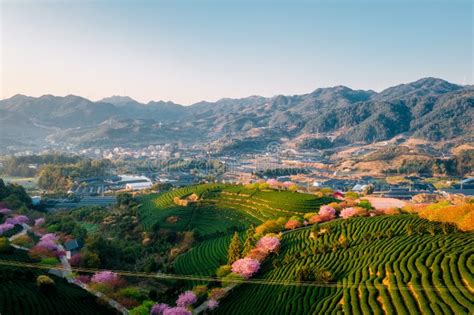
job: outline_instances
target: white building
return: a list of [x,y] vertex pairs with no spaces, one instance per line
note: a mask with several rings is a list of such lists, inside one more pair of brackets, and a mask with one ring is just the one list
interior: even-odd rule
[[152,183],[150,182],[140,182],[136,183],[130,183],[126,184],[125,189],[128,190],[133,191],[137,191],[142,190],[149,189],[152,187]]

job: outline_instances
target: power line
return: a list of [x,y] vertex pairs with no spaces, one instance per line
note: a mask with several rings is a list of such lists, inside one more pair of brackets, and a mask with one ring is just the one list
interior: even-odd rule
[[[375,285],[364,283],[353,283],[345,284],[338,282],[321,282],[301,281],[283,280],[285,281],[262,279],[257,279],[232,279],[226,280],[226,282],[238,284],[276,285],[285,286],[296,286],[317,287],[351,289],[366,288],[380,289],[382,287],[389,289],[403,290],[424,291],[447,291],[460,290],[460,286],[425,286],[392,284],[386,285],[382,283]],[[221,281],[218,277],[171,274],[138,272],[134,271],[87,268],[72,267],[71,271],[87,273],[95,273],[103,271],[111,271],[123,276],[131,277],[154,278],[168,280],[176,280],[199,281],[212,282]],[[69,271],[61,266],[53,266],[41,264],[4,260],[0,260],[0,265],[29,268],[51,270]]]

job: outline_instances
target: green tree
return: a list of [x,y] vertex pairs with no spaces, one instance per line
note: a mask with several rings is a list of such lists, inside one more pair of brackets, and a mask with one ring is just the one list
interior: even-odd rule
[[36,282],[37,286],[39,287],[41,291],[46,292],[53,290],[55,288],[55,284],[54,280],[49,277],[45,275],[41,275],[37,277]]
[[255,229],[253,225],[251,225],[247,231],[246,233],[246,237],[243,247],[242,257],[243,256],[245,257],[251,250],[253,248],[254,242]]
[[228,249],[228,264],[231,264],[240,258],[241,250],[241,244],[238,233],[236,232],[235,232]]
[[83,266],[89,268],[96,268],[100,266],[100,260],[99,256],[95,253],[88,251],[86,251],[83,255],[82,262]]
[[0,240],[0,253],[2,253],[6,252],[10,250],[10,243],[7,237],[1,237]]

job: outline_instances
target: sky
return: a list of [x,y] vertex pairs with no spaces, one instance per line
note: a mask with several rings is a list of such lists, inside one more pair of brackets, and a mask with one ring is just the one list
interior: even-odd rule
[[378,91],[397,84],[410,82],[426,76],[438,77],[459,84],[473,84],[473,1],[414,0],[348,1],[269,1],[190,0],[148,1],[48,1],[0,0],[0,100],[18,94],[34,96],[49,94],[62,96],[73,94],[96,100],[113,95],[127,95],[139,101],[162,100],[188,105],[202,100],[213,101],[226,97],[238,98],[253,95],[271,96],[279,94],[291,95],[311,92],[317,88],[342,85],[357,89],[371,89]]

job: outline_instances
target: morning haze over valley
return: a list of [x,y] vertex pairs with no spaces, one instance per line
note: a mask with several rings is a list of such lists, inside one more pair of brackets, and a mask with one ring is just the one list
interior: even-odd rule
[[250,314],[474,314],[474,149],[473,5],[471,1],[262,1],[160,1],[22,1],[0,0],[0,314],[120,314],[143,315]]

